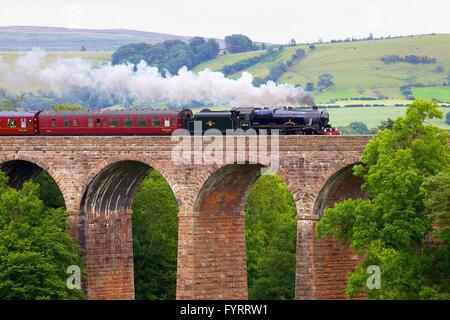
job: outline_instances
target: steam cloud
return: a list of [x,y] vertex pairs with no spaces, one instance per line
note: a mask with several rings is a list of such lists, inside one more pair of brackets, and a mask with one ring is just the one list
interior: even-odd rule
[[256,87],[252,85],[253,77],[248,73],[244,72],[241,77],[235,80],[226,78],[223,73],[211,71],[207,69],[196,74],[184,67],[180,69],[177,75],[161,75],[158,68],[149,66],[142,60],[135,68],[132,64],[113,65],[107,64],[94,68],[86,61],[80,58],[60,58],[50,65],[44,66],[44,60],[47,54],[45,51],[36,48],[17,58],[15,65],[11,67],[5,63],[0,55],[0,82],[15,90],[30,86],[45,91],[50,91],[62,96],[75,88],[89,87],[102,95],[118,96],[124,99],[133,99],[141,103],[154,103],[165,102],[179,105],[193,101],[210,102],[217,104],[231,104],[239,106],[270,106],[285,105],[314,104],[313,98],[302,89],[288,84],[276,84],[272,82]]

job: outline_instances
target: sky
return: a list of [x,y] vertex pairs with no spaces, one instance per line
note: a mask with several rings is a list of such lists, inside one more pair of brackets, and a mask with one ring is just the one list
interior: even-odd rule
[[370,32],[377,36],[440,33],[450,33],[450,0],[307,0],[127,0],[0,0],[0,26],[12,26],[17,25],[99,29],[121,28],[183,35],[222,38],[229,34],[238,33],[245,34],[255,41],[275,43],[286,43],[293,38],[298,42],[310,42],[320,40],[343,39],[349,37],[366,37]]

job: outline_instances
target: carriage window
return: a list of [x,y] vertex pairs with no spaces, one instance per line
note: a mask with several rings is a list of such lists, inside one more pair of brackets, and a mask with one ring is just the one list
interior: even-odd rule
[[164,124],[165,127],[170,127],[170,118],[169,117],[165,117]]
[[56,119],[51,119],[51,127],[56,127]]
[[173,117],[171,120],[172,124],[172,127],[177,127],[177,118]]
[[94,119],[90,118],[88,120],[88,126],[89,128],[93,128],[94,126]]
[[138,118],[138,127],[145,127],[147,126],[147,122],[146,118]]
[[25,118],[22,118],[21,121],[21,128],[26,128],[26,125],[27,123]]
[[119,123],[118,124],[118,119],[116,118],[111,118],[110,123],[110,127],[118,127]]
[[79,126],[78,125],[77,119],[72,119],[72,126],[77,127],[75,126]]
[[105,127],[107,126],[107,119],[105,118],[103,118],[101,122],[102,122],[102,125],[100,126]]
[[152,121],[152,126],[155,127],[160,127],[161,123],[160,119],[153,118]]
[[15,128],[16,126],[16,119],[8,119],[8,127],[11,128]]
[[64,120],[64,127],[69,127],[69,121],[66,117]]
[[130,118],[125,118],[124,122],[124,126],[127,127],[132,127],[132,119]]

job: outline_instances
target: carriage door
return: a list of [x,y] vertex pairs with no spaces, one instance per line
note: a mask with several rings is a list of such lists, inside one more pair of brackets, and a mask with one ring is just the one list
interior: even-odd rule
[[25,118],[21,118],[20,125],[20,130],[21,132],[25,132],[27,131],[26,126],[27,128],[27,119]]
[[96,118],[95,120],[96,134],[101,135],[101,134],[105,134],[104,130],[106,127],[107,123],[107,119],[105,118]]

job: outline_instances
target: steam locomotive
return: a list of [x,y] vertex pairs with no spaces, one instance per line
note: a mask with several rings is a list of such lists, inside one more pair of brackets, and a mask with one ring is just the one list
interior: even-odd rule
[[269,134],[274,130],[278,130],[280,134],[311,135],[340,135],[340,132],[329,124],[329,114],[324,110],[319,110],[316,106],[309,110],[287,107],[273,109],[265,108],[237,108],[227,111],[213,111],[205,109],[195,114],[189,109],[183,109],[179,111],[162,109],[150,110],[135,110],[113,111],[107,110],[85,111],[40,111],[35,113],[27,112],[0,112],[0,135],[51,135],[55,136],[74,135],[171,135],[176,129],[186,129],[192,134],[203,133],[210,129],[226,134],[228,130],[243,130],[254,129],[256,134],[264,130]]

